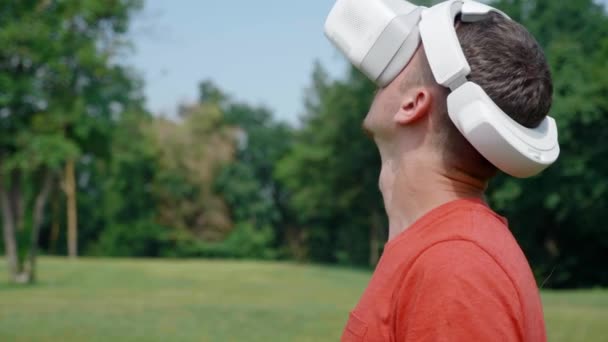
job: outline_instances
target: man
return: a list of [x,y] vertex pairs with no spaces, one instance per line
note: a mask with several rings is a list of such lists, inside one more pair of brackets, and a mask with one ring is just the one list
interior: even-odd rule
[[[490,180],[498,171],[458,131],[447,114],[446,101],[449,90],[437,84],[429,67],[424,47],[419,45],[415,54],[398,76],[384,88],[379,89],[364,123],[364,128],[373,138],[379,150],[382,162],[379,183],[389,221],[389,240],[370,282],[359,303],[351,313],[342,337],[344,341],[546,341],[542,309],[537,285],[524,255],[508,228],[506,220],[493,212],[485,202],[484,193]],[[468,79],[478,84],[502,110],[523,126],[535,127],[544,119],[550,109],[552,98],[552,80],[543,52],[532,36],[521,25],[493,13],[488,19],[472,23],[456,22],[458,37],[471,69]]]

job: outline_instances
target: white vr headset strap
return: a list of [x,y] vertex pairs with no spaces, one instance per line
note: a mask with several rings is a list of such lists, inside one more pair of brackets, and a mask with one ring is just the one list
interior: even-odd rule
[[[425,44],[425,51],[433,74],[438,84],[454,90],[466,82],[466,76],[472,72],[460,45],[454,26],[454,20],[460,12],[462,22],[472,22],[481,20],[487,17],[492,11],[509,18],[505,13],[486,5],[474,1],[458,0],[450,0],[423,11],[421,24],[419,24],[422,40],[426,42],[437,42],[433,44]],[[447,61],[445,56],[449,56]]]
[[556,160],[560,152],[558,142],[556,122],[552,117],[546,117],[536,129],[530,129],[522,126],[505,114],[488,96],[480,86],[472,82],[467,82],[449,95],[447,99],[449,116],[457,128],[475,148],[482,155],[495,166],[504,172],[513,176],[523,178],[532,176],[542,171]]
[[[422,14],[419,26],[420,33],[429,65],[437,83],[452,90],[466,82],[466,76],[470,73],[471,69],[461,48],[453,25],[455,17],[461,10],[463,3],[462,1],[451,0],[437,5],[429,9],[425,9]],[[452,25],[447,25],[444,23],[452,23]]]

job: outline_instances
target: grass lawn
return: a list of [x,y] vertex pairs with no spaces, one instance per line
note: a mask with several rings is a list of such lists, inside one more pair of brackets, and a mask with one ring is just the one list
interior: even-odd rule
[[[6,266],[4,260],[0,261],[0,341],[338,341],[349,310],[355,305],[370,276],[370,272],[328,267],[278,263],[196,260],[190,261],[156,260],[82,259],[74,262],[57,258],[42,258],[40,262],[40,282],[34,286],[19,287],[6,285]],[[608,334],[608,291],[602,290],[545,292],[543,298],[550,341],[606,341]]]

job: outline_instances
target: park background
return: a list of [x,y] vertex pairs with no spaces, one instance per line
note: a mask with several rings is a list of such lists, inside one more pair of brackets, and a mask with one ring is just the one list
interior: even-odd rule
[[[0,211],[2,227],[0,273],[0,341],[163,340],[256,341],[321,341],[338,339],[350,309],[356,304],[382,251],[387,236],[385,216],[377,186],[379,159],[373,143],[362,134],[361,125],[375,88],[325,43],[321,26],[333,1],[292,2],[269,0],[254,2],[187,1],[93,0],[5,0],[0,5]],[[542,292],[550,341],[604,341],[608,335],[608,210],[608,14],[605,1],[500,0],[493,3],[529,29],[544,48],[554,77],[554,103],[551,113],[558,121],[562,151],[559,161],[540,176],[524,180],[499,176],[491,185],[487,196],[493,208],[508,219],[513,232],[528,258]],[[168,30],[181,16],[164,15],[163,6],[194,14],[181,27],[210,21],[206,31],[191,30],[185,49],[179,33]],[[185,56],[166,70],[154,70],[155,59],[173,56]],[[173,42],[153,48],[150,39]],[[186,95],[180,91],[200,75]]]

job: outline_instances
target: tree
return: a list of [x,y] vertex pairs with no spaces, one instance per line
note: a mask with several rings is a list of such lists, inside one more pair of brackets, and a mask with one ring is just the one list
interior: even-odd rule
[[[130,14],[141,5],[137,0],[110,1],[105,3],[73,1],[26,1],[6,1],[0,7],[0,41],[5,47],[0,53],[0,81],[3,91],[0,101],[0,111],[5,114],[0,117],[0,175],[4,240],[11,280],[15,282],[32,282],[35,277],[34,267],[40,228],[44,220],[43,213],[51,191],[57,185],[60,170],[65,169],[70,213],[71,238],[71,254],[75,255],[75,216],[76,206],[74,165],[77,158],[103,146],[95,133],[104,131],[114,116],[120,115],[125,101],[132,101],[132,83],[124,68],[112,63],[112,59],[122,48],[121,36],[126,31]],[[19,255],[17,233],[27,225],[30,232],[29,257],[23,263]],[[35,193],[32,211],[25,210],[25,203],[30,202],[26,195],[31,191]],[[26,213],[31,213],[32,219],[26,219]]]
[[160,202],[158,210],[158,222],[162,225],[175,228],[178,232],[185,233],[206,241],[217,241],[223,239],[230,231],[232,226],[224,200],[214,192],[213,183],[216,175],[222,166],[233,158],[235,147],[236,131],[223,123],[223,113],[216,105],[208,104],[184,106],[180,113],[180,120],[174,121],[161,118],[155,120],[150,131],[154,137],[156,151],[159,157],[160,169],[155,182],[155,193]]
[[[78,166],[81,181],[78,184],[78,210],[80,215],[87,223],[79,228],[79,248],[83,254],[106,256],[160,256],[164,245],[163,239],[168,229],[159,225],[156,221],[159,204],[154,188],[155,180],[161,169],[153,137],[149,130],[154,119],[151,115],[143,110],[135,103],[133,106],[125,108],[125,112],[116,120],[108,137],[110,146],[107,158],[82,158]],[[49,239],[56,238],[50,233]]]
[[379,255],[379,242],[384,230],[382,203],[377,186],[377,180],[380,160],[373,143],[366,138],[361,128],[362,121],[369,108],[376,87],[353,68],[345,81],[329,81],[323,69],[317,64],[306,99],[306,113],[303,119],[303,129],[299,133],[290,154],[281,160],[277,167],[277,174],[290,193],[293,212],[298,213],[298,223],[307,243],[309,258],[318,261],[365,265],[376,263]]
[[[232,100],[229,96],[214,88],[212,84],[204,81],[201,90],[201,103],[214,101],[223,107],[225,112],[225,121],[229,125],[238,129],[239,139],[234,161],[224,167],[216,180],[216,187],[218,191],[225,199],[230,209],[232,219],[238,225],[247,224],[261,233],[271,231],[273,248],[279,248],[286,240],[288,228],[291,224],[286,195],[284,187],[276,178],[274,171],[276,163],[288,152],[292,141],[292,131],[285,123],[277,122],[273,117],[271,111],[263,107],[256,107]],[[210,94],[216,94],[214,98],[222,100],[216,101]]]

